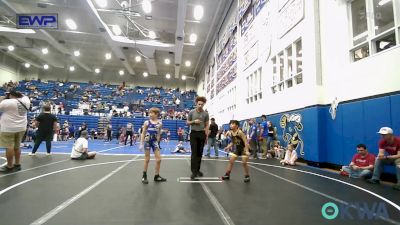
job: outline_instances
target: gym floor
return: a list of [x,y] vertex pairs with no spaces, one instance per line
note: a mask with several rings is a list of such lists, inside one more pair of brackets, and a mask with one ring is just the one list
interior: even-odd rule
[[[21,171],[0,175],[0,225],[50,224],[59,225],[92,225],[163,224],[201,225],[234,224],[272,224],[276,225],[317,224],[400,224],[400,192],[393,190],[388,184],[376,185],[368,184],[361,180],[342,177],[332,172],[306,166],[282,167],[276,159],[260,160],[249,160],[251,183],[243,183],[243,170],[239,160],[235,165],[229,181],[223,181],[218,178],[224,174],[227,164],[225,154],[221,153],[218,159],[204,157],[201,169],[204,174],[203,178],[197,181],[190,181],[190,154],[170,154],[177,142],[161,143],[163,158],[160,175],[168,179],[166,183],[156,183],[152,181],[154,174],[154,161],[151,161],[148,172],[150,184],[146,185],[141,183],[144,156],[137,146],[126,146],[94,140],[89,142],[89,149],[99,153],[94,160],[82,161],[70,160],[69,156],[73,141],[53,143],[52,156],[45,156],[44,142],[35,156],[27,156],[31,149],[23,150]],[[323,212],[322,207],[331,202],[339,208],[329,207]],[[2,157],[0,164],[5,162]]]

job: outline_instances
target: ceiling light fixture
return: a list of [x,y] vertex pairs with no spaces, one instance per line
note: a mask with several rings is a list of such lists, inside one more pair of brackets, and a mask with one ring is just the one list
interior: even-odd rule
[[146,77],[148,76],[148,73],[147,72],[143,72],[143,76]]
[[191,43],[195,43],[197,40],[197,35],[195,33],[191,33],[193,34],[190,34],[189,40]]
[[185,65],[186,67],[190,67],[191,65],[191,63],[188,59],[186,62],[185,60]]
[[80,57],[80,51],[79,50],[75,50],[74,52],[74,56],[78,57],[79,55]]
[[122,75],[120,76],[124,75],[124,70],[120,70],[119,73],[119,75]]
[[24,64],[25,68],[30,68],[31,64],[30,66],[30,63],[26,63]]
[[377,5],[382,6],[392,1],[390,0],[382,0],[377,3],[379,4]]
[[107,5],[107,0],[96,0],[97,5],[102,8],[105,8]]
[[46,48],[42,48],[42,50],[41,50],[43,54],[48,54],[48,49]]
[[142,7],[143,11],[147,14],[151,13],[152,9],[152,6],[150,0],[143,0],[142,5]]
[[142,58],[140,57],[142,56],[136,56],[135,59],[136,62],[140,62]]
[[97,68],[94,70],[96,74],[100,73],[100,69],[98,68]]
[[115,35],[118,36],[122,34],[122,31],[119,25],[110,25],[112,26],[112,30]]
[[194,7],[194,16],[195,20],[201,20],[204,14],[204,10],[203,6],[199,5],[198,5]]
[[105,56],[106,60],[112,59],[111,58],[111,53],[106,53]]
[[9,51],[14,51],[15,47],[13,45],[9,45],[8,48]]
[[71,19],[67,19],[66,21],[66,25],[72,30],[76,30],[77,28],[77,26],[75,22]]
[[43,65],[44,70],[46,70],[50,67],[46,64]]
[[182,75],[182,80],[186,80],[186,75]]
[[167,58],[164,60],[165,64],[169,65],[170,63],[170,59]]
[[154,31],[149,31],[148,37],[151,39],[155,39],[156,37],[156,35]]
[[69,69],[71,72],[75,71],[75,67],[74,66],[70,66]]
[[166,75],[167,80],[168,79],[172,78],[171,77],[171,76],[168,72]]

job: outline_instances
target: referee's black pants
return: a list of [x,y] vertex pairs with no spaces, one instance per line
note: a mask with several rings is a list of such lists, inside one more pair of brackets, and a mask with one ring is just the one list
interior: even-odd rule
[[206,138],[205,131],[194,131],[192,130],[190,134],[191,155],[191,170],[193,175],[197,175],[200,170],[201,163],[203,152],[203,150]]

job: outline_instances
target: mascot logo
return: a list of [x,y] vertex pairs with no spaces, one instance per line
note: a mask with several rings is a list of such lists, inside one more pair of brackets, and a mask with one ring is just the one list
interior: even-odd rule
[[283,114],[280,120],[280,125],[282,129],[283,127],[283,140],[288,144],[294,145],[293,146],[294,150],[298,150],[299,148],[300,155],[304,155],[304,144],[302,139],[301,138],[300,133],[303,129],[302,120],[302,118],[300,114],[294,113],[296,114]]

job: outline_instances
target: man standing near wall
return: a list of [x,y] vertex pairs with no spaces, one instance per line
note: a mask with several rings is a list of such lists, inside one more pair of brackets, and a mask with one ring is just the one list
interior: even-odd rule
[[[22,139],[26,130],[27,124],[27,113],[29,110],[30,105],[30,101],[28,97],[23,95],[19,92],[12,90],[6,96],[0,99],[0,112],[2,112],[0,123],[0,147],[6,148],[6,152],[7,164],[0,168],[0,172],[11,172],[14,170],[21,170],[20,157],[21,153],[20,146]],[[15,162],[12,161],[15,159]]]
[[248,137],[249,141],[250,149],[252,151],[253,157],[254,159],[258,159],[258,154],[257,156],[258,150],[258,142],[257,138],[258,134],[258,129],[257,124],[254,118],[253,118],[249,120],[249,123],[250,129]]
[[269,150],[269,147],[267,143],[269,137],[268,136],[268,128],[267,119],[266,115],[261,115],[262,121],[260,129],[260,135],[259,139],[260,143],[260,147],[262,151],[262,158],[264,158],[265,159],[267,155],[267,151]]
[[215,119],[213,118],[211,118],[211,123],[209,127],[209,131],[207,147],[207,152],[206,156],[209,157],[210,157],[210,148],[213,147],[214,147],[215,155],[216,158],[218,158],[218,147],[216,142],[216,138],[218,131],[218,126],[215,122]]
[[393,185],[393,189],[400,190],[400,137],[394,137],[392,128],[386,127],[382,127],[378,133],[381,134],[382,138],[379,142],[379,152],[374,165],[373,177],[367,181],[374,184],[380,183],[380,177],[383,170],[383,166],[386,164],[394,165],[396,169],[397,180],[397,184]]
[[204,145],[207,140],[209,129],[209,116],[207,112],[203,108],[206,102],[206,98],[198,96],[195,100],[196,108],[190,111],[188,116],[187,123],[191,129],[190,135],[191,155],[191,179],[194,180],[198,176],[200,177],[204,175],[200,170],[201,163]]

